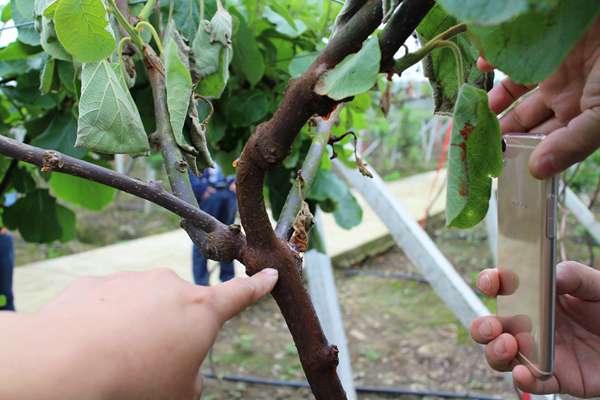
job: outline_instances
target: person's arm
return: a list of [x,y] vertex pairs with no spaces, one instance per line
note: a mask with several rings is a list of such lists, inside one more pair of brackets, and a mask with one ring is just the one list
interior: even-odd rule
[[31,315],[0,313],[0,382],[0,399],[39,400],[60,400],[79,399],[94,400],[169,399],[180,400],[197,398],[201,391],[201,382],[198,378],[198,371],[222,324],[272,290],[277,280],[277,270],[266,269],[250,278],[239,278],[211,288],[192,285],[182,280],[169,270],[158,270],[147,272],[126,272],[104,278],[84,278],[73,284],[40,311]]

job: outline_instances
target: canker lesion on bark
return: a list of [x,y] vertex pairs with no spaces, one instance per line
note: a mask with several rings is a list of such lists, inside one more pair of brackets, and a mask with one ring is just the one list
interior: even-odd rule
[[[161,150],[173,193],[156,184],[143,182],[100,166],[55,152],[27,145],[0,135],[0,154],[54,171],[74,175],[110,186],[153,202],[182,217],[182,227],[209,258],[219,261],[240,260],[245,266],[250,276],[266,267],[277,268],[280,272],[279,281],[272,293],[286,321],[298,350],[301,363],[315,397],[319,400],[339,400],[347,398],[336,372],[338,349],[327,341],[301,277],[302,256],[289,242],[291,226],[303,200],[300,193],[289,193],[279,225],[274,231],[267,213],[263,193],[264,178],[267,171],[280,163],[287,156],[298,133],[307,121],[315,115],[326,116],[340,103],[315,93],[314,86],[323,73],[334,67],[348,55],[358,51],[365,39],[379,27],[383,17],[381,0],[348,0],[343,12],[336,21],[335,33],[324,50],[304,74],[297,79],[291,81],[280,106],[271,119],[259,125],[244,147],[237,166],[237,194],[241,220],[245,235],[238,225],[227,226],[199,209],[190,186],[186,168],[181,168],[184,159],[173,138],[167,111],[164,74],[160,58],[147,44],[138,50],[143,55],[153,95],[157,130],[154,136]],[[394,65],[393,57],[434,4],[434,0],[404,0],[391,15],[379,37],[382,55],[381,72],[390,72]],[[316,140],[305,161],[304,190],[308,190],[316,173],[328,136]],[[126,0],[115,0],[124,18],[129,21],[129,8]]]

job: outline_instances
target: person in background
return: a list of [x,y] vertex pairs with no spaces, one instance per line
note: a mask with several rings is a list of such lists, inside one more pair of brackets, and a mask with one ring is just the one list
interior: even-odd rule
[[[14,247],[12,235],[10,233],[6,228],[0,228],[0,311],[15,311],[14,298],[12,286],[13,286],[14,254]],[[17,198],[16,192],[11,192],[4,195],[4,208],[12,205],[16,202]]]
[[[201,176],[196,176],[190,172],[190,179],[195,196],[201,209],[216,218],[221,222],[225,224],[230,225],[234,223],[237,210],[237,203],[235,191],[235,181],[233,176],[224,176],[218,166],[215,168],[207,168]],[[196,245],[193,245],[192,264],[194,282],[199,285],[209,286],[209,275],[207,267],[207,259]],[[220,262],[220,280],[224,282],[234,278],[234,262]]]
[[12,235],[3,227],[0,231],[0,311],[15,311],[13,291],[12,291],[14,260],[14,251]]

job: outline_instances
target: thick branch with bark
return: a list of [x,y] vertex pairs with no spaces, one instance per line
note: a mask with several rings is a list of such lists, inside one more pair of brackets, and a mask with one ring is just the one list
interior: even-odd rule
[[[280,270],[280,279],[272,294],[281,310],[298,349],[302,366],[317,400],[338,400],[346,397],[335,370],[337,363],[337,349],[328,344],[308,295],[302,283],[299,267],[301,263],[299,257],[286,241],[277,237],[268,218],[262,193],[263,184],[266,171],[281,162],[287,155],[299,131],[312,115],[328,115],[338,103],[327,97],[317,95],[314,91],[314,86],[322,74],[336,65],[348,55],[359,50],[363,42],[380,24],[382,17],[381,1],[369,0],[336,32],[323,52],[303,75],[291,83],[280,106],[271,119],[258,127],[245,146],[238,165],[237,179],[240,216],[247,235],[247,246],[242,256],[248,272],[252,274],[266,267],[274,267]],[[390,20],[391,27],[384,31],[380,38],[383,60],[393,60],[393,56],[433,5],[432,0],[406,0]],[[285,225],[278,230],[283,237],[288,229]],[[404,13],[415,13],[414,18]]]
[[209,240],[200,246],[209,247],[221,246],[216,259],[227,261],[239,258],[245,243],[245,238],[235,226],[229,227],[221,223],[215,218],[167,191],[158,183],[148,183],[100,166],[50,150],[43,149],[19,142],[13,139],[0,135],[0,154],[21,161],[36,165],[46,172],[59,172],[79,177],[106,185],[123,191],[152,202],[178,215],[182,218],[208,234]]

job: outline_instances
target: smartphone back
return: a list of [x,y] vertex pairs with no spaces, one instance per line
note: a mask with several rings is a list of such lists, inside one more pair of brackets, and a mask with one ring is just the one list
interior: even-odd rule
[[497,302],[497,315],[501,319],[506,332],[512,334],[518,342],[520,361],[539,377],[547,376],[553,374],[554,350],[556,220],[557,186],[556,178],[545,180],[535,179],[529,172],[528,164],[531,153],[537,144],[543,139],[543,135],[506,135],[504,139],[506,145],[504,170],[498,181],[498,268],[502,283]]

